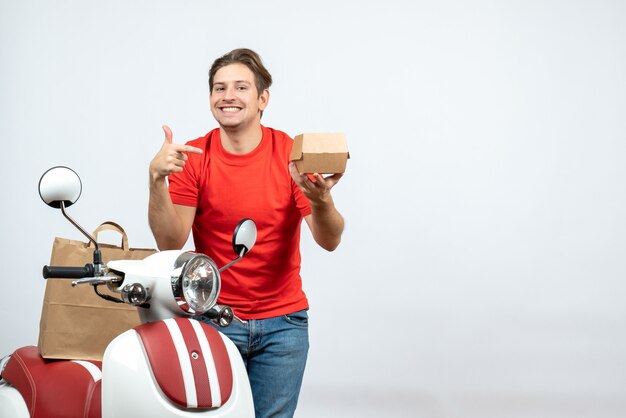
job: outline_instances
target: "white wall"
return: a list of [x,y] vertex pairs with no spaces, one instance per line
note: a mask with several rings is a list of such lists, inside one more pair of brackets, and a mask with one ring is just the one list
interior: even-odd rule
[[626,3],[619,1],[321,1],[77,1],[0,0],[0,186],[4,194],[1,216],[0,353],[36,341],[44,283],[39,274],[55,235],[81,238],[60,215],[40,202],[36,189],[40,174],[51,165],[66,164],[82,176],[84,193],[70,213],[90,231],[109,218],[126,226],[133,247],[154,246],[147,224],[147,165],[162,143],[161,124],[170,124],[179,143],[201,135],[215,126],[207,105],[207,71],[214,57],[242,45],[259,51],[275,79],[264,123],[293,135],[309,131],[344,131],[352,154],[347,173],[333,193],[348,223],[341,248],[329,254],[315,247],[305,232],[303,275],[311,306],[312,347],[299,412],[299,417],[394,416],[447,417],[622,417],[626,415],[626,221],[626,167]]

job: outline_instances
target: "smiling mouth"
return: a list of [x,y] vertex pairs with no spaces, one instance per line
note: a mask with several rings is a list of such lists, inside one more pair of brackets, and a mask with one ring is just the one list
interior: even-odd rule
[[226,113],[233,113],[237,112],[241,110],[241,108],[237,107],[223,107],[219,109]]

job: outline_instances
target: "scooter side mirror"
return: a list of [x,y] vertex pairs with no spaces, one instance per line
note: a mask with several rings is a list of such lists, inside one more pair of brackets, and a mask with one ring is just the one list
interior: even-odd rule
[[232,242],[234,252],[240,257],[244,255],[252,249],[256,241],[257,235],[257,230],[255,222],[251,219],[246,218],[239,222],[239,223],[235,229]]
[[57,209],[61,208],[61,203],[68,207],[75,203],[79,198],[82,192],[82,184],[80,179],[76,172],[67,167],[62,166],[58,166],[49,169],[41,176],[38,187],[40,196],[45,203],[50,206]]
[[[101,255],[98,244],[95,239],[67,214],[66,209],[77,201],[82,192],[82,185],[79,175],[73,170],[64,166],[57,166],[49,169],[41,176],[38,187],[40,196],[45,203],[49,206],[57,209],[61,209],[63,216],[68,220],[86,237],[95,245],[94,258],[95,271],[99,272],[102,264]],[[54,274],[60,274],[55,266],[45,267],[49,272],[44,271],[44,277],[66,277]],[[76,276],[67,276],[70,277],[78,277]]]

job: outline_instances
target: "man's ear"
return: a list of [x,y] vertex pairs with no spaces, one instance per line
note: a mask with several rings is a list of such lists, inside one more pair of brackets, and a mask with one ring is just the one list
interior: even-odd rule
[[259,110],[262,111],[267,107],[269,101],[270,93],[268,89],[263,90],[263,91],[259,97]]

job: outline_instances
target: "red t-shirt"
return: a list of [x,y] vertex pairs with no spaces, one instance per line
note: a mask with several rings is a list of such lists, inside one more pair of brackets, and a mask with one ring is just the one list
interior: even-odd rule
[[237,224],[244,218],[252,218],[257,226],[257,240],[253,249],[240,261],[222,273],[222,285],[219,303],[230,306],[241,319],[263,319],[295,312],[308,307],[308,302],[302,288],[300,273],[300,229],[303,217],[311,213],[310,203],[292,179],[288,169],[289,155],[294,141],[285,133],[262,126],[262,140],[255,150],[245,155],[232,154],[223,149],[218,128],[204,136],[186,143],[204,150],[203,154],[187,154],[189,158],[182,173],[169,175],[169,192],[174,204],[196,207],[196,215],[192,229],[196,251],[208,255],[221,267],[236,257],[232,247],[232,235]]

